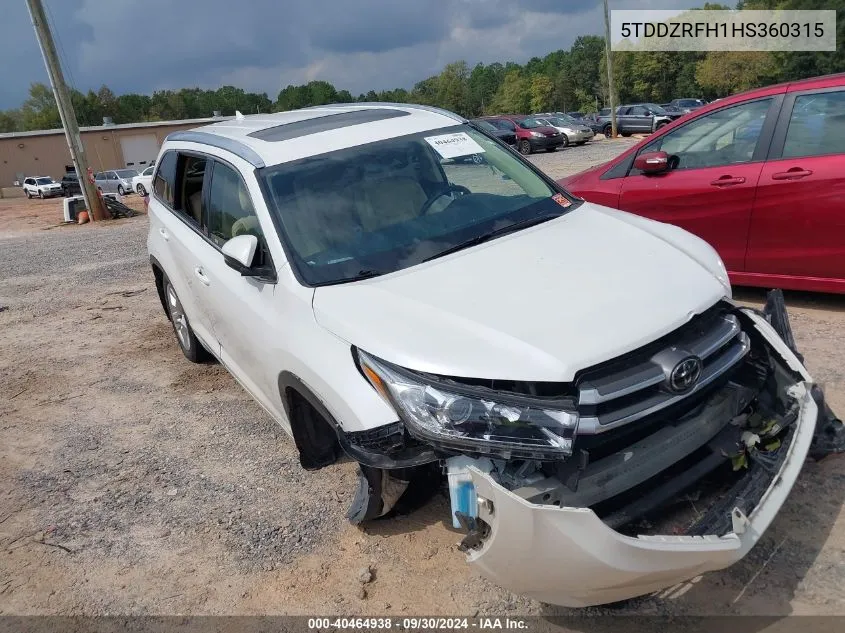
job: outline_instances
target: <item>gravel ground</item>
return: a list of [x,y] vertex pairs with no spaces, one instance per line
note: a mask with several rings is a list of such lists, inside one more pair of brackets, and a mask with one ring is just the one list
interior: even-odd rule
[[[462,536],[447,524],[448,501],[439,494],[416,513],[356,529],[343,519],[356,483],[354,464],[345,462],[311,474],[302,470],[289,439],[218,365],[191,366],[181,355],[159,305],[146,260],[146,217],[93,225],[56,227],[58,201],[0,201],[0,571],[0,614],[394,614],[571,614],[507,593],[473,574],[455,547]],[[845,459],[807,464],[784,510],[750,555],[734,567],[614,609],[589,609],[586,614],[812,613],[845,614],[845,518],[842,513]],[[845,320],[845,300],[840,297],[789,294],[797,340],[836,410],[845,410],[845,379],[841,338]],[[605,160],[631,144],[627,140],[605,141],[530,158],[555,178]],[[760,304],[762,292],[741,291],[740,300]],[[370,582],[361,583],[363,568],[372,569]]]

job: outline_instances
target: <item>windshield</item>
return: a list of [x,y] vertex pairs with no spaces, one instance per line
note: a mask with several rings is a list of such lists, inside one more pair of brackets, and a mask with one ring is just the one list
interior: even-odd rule
[[520,121],[519,122],[520,127],[527,129],[531,129],[545,126],[544,124],[534,118],[527,118]]
[[488,132],[497,132],[499,129],[487,121],[482,120],[474,121],[474,123],[480,128]]
[[563,196],[512,152],[465,124],[370,143],[259,170],[270,210],[276,215],[293,263],[305,282],[311,285],[338,283],[408,268],[493,231],[540,216],[555,217],[574,205],[574,200]]
[[642,105],[649,109],[652,113],[660,115],[661,114],[667,114],[667,111],[661,105],[651,103],[647,103]]
[[47,177],[45,178],[40,178],[36,179],[36,184],[39,185],[46,185],[51,184],[54,182],[51,178]]
[[124,170],[119,170],[116,172],[121,179],[129,179],[137,176],[140,174],[135,170],[128,169]]
[[568,127],[574,125],[579,125],[575,120],[568,116],[560,116],[549,119],[550,123],[554,126],[561,127]]
[[682,107],[695,107],[703,104],[701,101],[693,99],[683,99],[677,101],[676,104]]

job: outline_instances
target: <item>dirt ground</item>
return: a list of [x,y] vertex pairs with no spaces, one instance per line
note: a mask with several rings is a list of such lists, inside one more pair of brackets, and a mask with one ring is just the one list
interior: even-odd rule
[[[292,443],[219,365],[193,366],[182,357],[157,299],[146,258],[146,216],[84,226],[59,226],[61,201],[0,200],[0,614],[125,615],[164,614],[454,614],[568,614],[572,612],[509,594],[471,571],[456,546],[462,536],[447,524],[448,500],[440,494],[419,511],[359,530],[343,518],[356,484],[355,465],[345,462],[312,474],[301,470]],[[588,614],[845,614],[845,513],[845,458],[830,458],[820,463],[808,462],[785,507],[759,544],[736,566],[613,609],[589,609]],[[797,341],[835,411],[845,412],[845,297],[789,293],[787,297]],[[534,159],[558,178],[567,170],[558,164],[569,151]],[[737,289],[736,297],[753,304],[762,304],[763,292]],[[589,145],[575,162],[581,168],[590,162]],[[369,566],[372,581],[363,585],[358,576]]]

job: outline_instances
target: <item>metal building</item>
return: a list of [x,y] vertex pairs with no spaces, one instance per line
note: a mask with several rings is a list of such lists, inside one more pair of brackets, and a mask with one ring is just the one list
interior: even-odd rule
[[[95,171],[128,167],[142,170],[154,160],[165,137],[173,131],[189,129],[228,118],[219,116],[209,118],[124,124],[111,124],[108,119],[103,120],[105,125],[79,128],[90,166]],[[64,174],[66,167],[72,164],[63,129],[8,133],[0,134],[0,187],[14,187],[16,181],[22,182],[23,178],[29,176],[50,176],[59,181]]]

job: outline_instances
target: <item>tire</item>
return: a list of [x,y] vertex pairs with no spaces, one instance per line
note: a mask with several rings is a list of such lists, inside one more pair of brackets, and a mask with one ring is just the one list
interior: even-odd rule
[[612,125],[609,124],[604,127],[602,131],[606,139],[607,138],[612,138]]
[[587,142],[585,141],[580,141],[575,144],[578,146],[582,146]]
[[30,191],[28,190],[25,191],[27,199],[32,199],[32,196]]
[[568,137],[564,134],[562,134],[562,138],[563,144],[559,147],[564,148],[568,147],[570,143]]
[[662,122],[656,126],[655,131],[659,130],[664,127],[669,123],[666,122]]
[[631,136],[631,133],[629,132],[625,132],[621,133],[621,136],[626,137],[626,138]]
[[126,191],[123,187],[122,185],[119,185],[117,190],[118,194],[122,197],[126,195]]
[[174,329],[177,341],[185,357],[193,363],[204,363],[210,359],[210,355],[193,333],[181,303],[171,283],[165,277],[164,284],[164,289],[168,316]]
[[139,196],[143,197],[146,195],[146,191],[143,185],[144,184],[139,183],[136,188],[136,190]]
[[44,194],[42,190],[39,190],[38,195],[38,196],[40,199],[44,199]]
[[521,155],[530,155],[533,151],[530,142],[526,138],[518,142],[518,149]]

